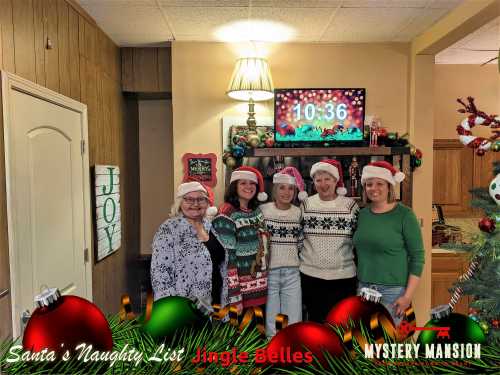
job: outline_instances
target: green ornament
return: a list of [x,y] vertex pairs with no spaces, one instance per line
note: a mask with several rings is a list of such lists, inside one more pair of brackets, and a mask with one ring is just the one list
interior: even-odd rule
[[479,326],[480,326],[484,333],[484,334],[488,334],[489,328],[489,326],[487,322],[483,320],[479,322]]
[[395,132],[389,132],[387,138],[388,136],[388,139],[392,140],[396,140],[397,138],[397,133]]
[[456,313],[450,313],[449,315],[439,319],[432,319],[426,323],[425,327],[449,327],[449,337],[438,337],[439,331],[422,330],[417,340],[419,344],[423,344],[422,347],[426,344],[437,343],[484,343],[486,340],[486,336],[479,323],[476,322],[467,316]]
[[150,319],[144,324],[144,314],[139,318],[139,322],[143,324],[142,329],[156,340],[170,337],[174,334],[176,330],[186,327],[200,327],[206,323],[207,319],[196,307],[195,303],[186,297],[176,296],[170,296],[159,299],[153,303]]
[[258,135],[256,134],[250,134],[248,137],[248,143],[252,148],[256,148],[259,144],[260,143],[260,139]]
[[422,159],[416,159],[415,161],[415,165],[416,167],[420,167],[422,164]]
[[500,141],[495,141],[491,146],[491,150],[494,152],[499,152],[500,150]]

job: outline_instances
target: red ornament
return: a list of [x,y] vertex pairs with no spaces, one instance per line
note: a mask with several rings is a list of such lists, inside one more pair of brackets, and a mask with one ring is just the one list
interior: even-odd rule
[[476,153],[478,156],[483,156],[485,154],[485,150],[480,148],[477,148]]
[[265,143],[266,147],[271,148],[274,146],[274,139],[270,138],[267,138],[264,143]]
[[491,323],[492,325],[495,329],[499,328],[499,320],[495,319],[494,321],[493,319]]
[[110,351],[113,347],[112,334],[106,318],[96,305],[82,298],[75,296],[60,296],[59,291],[53,287],[35,298],[39,306],[33,313],[27,324],[23,338],[23,349],[34,352],[38,352],[46,348],[50,351],[54,351],[60,357],[67,350],[73,351],[76,346],[82,343],[91,344],[95,350],[104,351]]
[[485,217],[480,220],[478,225],[481,231],[488,233],[492,233],[495,229],[496,228],[495,224],[495,220],[492,219],[488,217]]
[[325,322],[333,326],[339,326],[346,329],[351,328],[350,319],[358,328],[360,320],[365,327],[369,327],[371,317],[376,313],[380,313],[384,315],[393,323],[392,317],[382,304],[366,300],[359,296],[352,296],[347,298],[346,298],[339,302],[331,309],[326,318]]
[[[338,357],[342,355],[344,351],[341,339],[338,336],[333,330],[326,326],[315,322],[300,322],[291,325],[278,332],[272,339],[268,345],[267,350],[267,357],[270,364],[272,358],[278,358],[279,362],[273,363],[280,367],[291,366],[300,364],[298,360],[293,361],[294,352],[296,358],[300,356],[303,362],[310,362],[311,356],[305,352],[309,351],[324,365],[328,364],[322,352],[328,352],[333,357]],[[287,359],[292,357],[292,361]],[[303,355],[298,354],[299,352]]]
[[415,154],[416,158],[418,159],[422,159],[423,155],[422,151],[420,149],[416,149]]

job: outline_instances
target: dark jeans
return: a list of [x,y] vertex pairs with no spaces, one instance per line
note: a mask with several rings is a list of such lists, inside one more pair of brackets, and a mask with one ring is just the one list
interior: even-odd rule
[[357,277],[347,279],[327,280],[317,278],[301,273],[302,298],[302,302],[307,311],[307,320],[316,322],[323,323],[332,307],[345,298],[356,295],[357,285]]

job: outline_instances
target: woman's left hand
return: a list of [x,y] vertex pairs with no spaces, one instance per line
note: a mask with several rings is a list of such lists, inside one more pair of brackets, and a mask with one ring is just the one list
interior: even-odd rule
[[411,304],[411,299],[403,295],[402,295],[394,302],[393,307],[395,311],[397,316],[401,316]]

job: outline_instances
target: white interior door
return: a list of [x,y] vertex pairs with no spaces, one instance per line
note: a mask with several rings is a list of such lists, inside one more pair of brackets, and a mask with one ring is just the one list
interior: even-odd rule
[[86,204],[88,184],[88,161],[83,147],[86,136],[86,117],[82,107],[74,109],[54,99],[54,93],[44,96],[23,87],[11,85],[4,94],[4,105],[8,121],[4,123],[5,131],[10,254],[11,258],[11,275],[13,295],[13,315],[14,335],[19,334],[18,327],[21,313],[26,310],[32,311],[34,307],[33,299],[45,286],[58,288],[64,293],[91,299],[91,279],[86,233],[90,208]]

